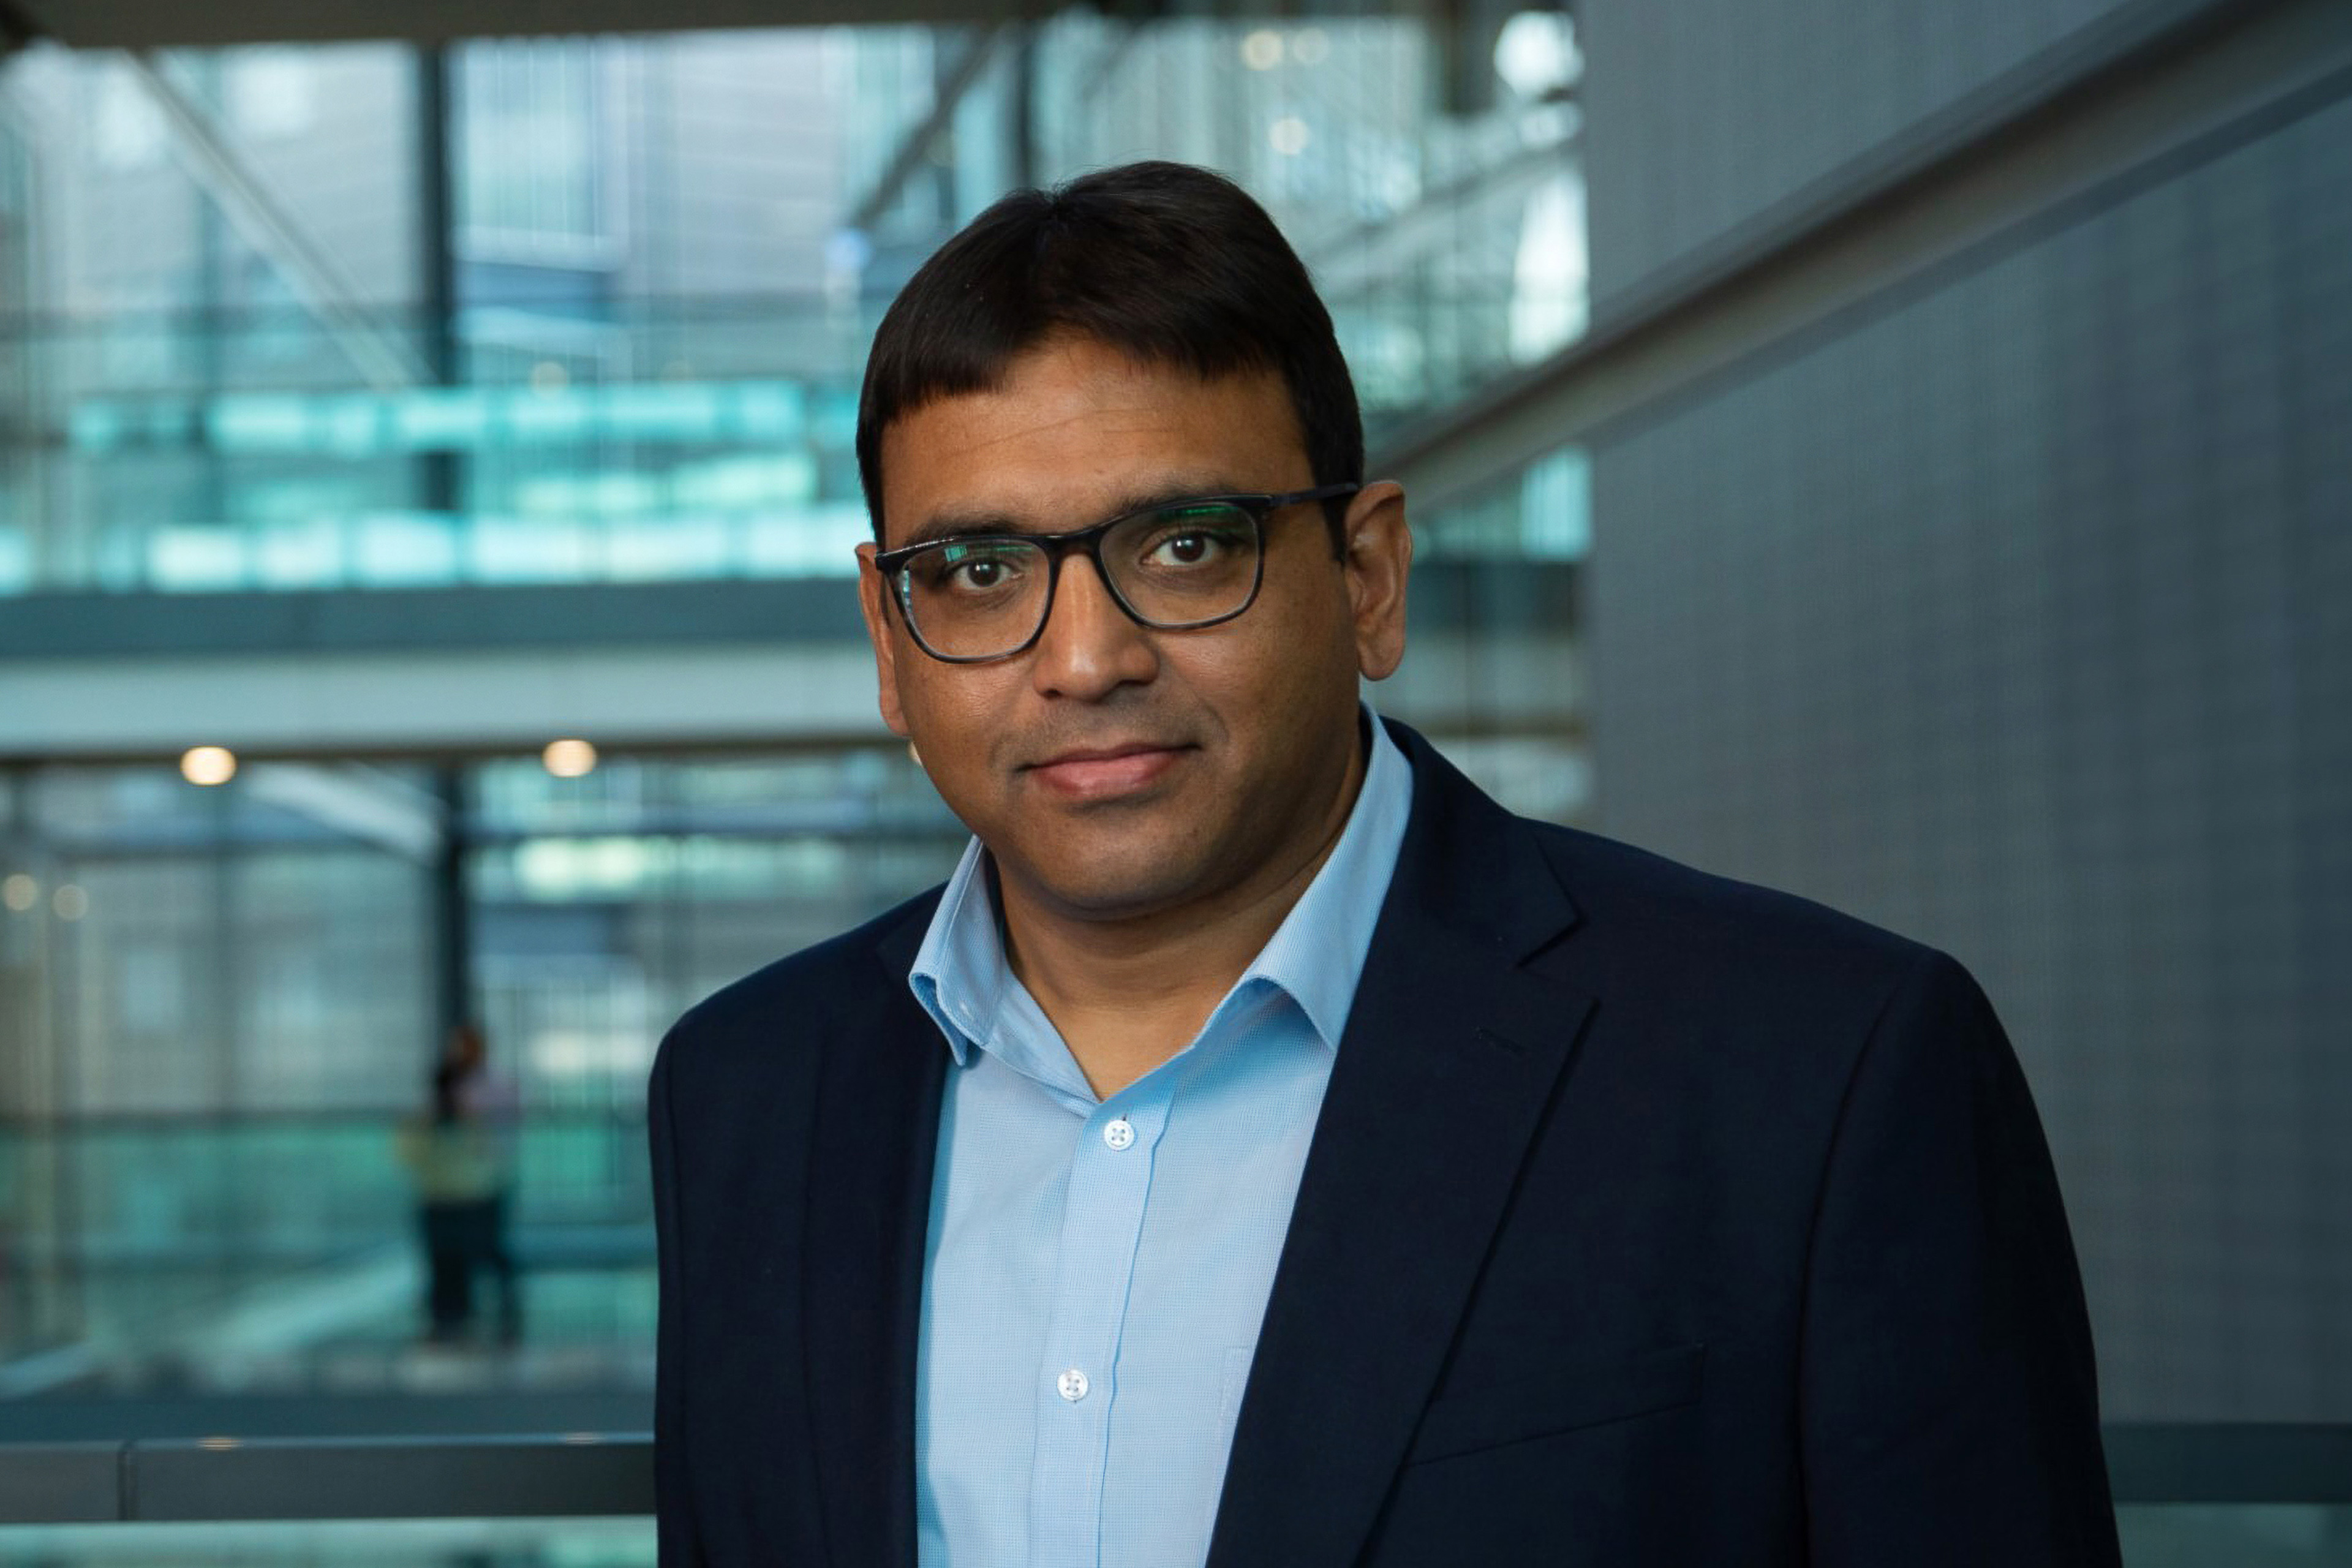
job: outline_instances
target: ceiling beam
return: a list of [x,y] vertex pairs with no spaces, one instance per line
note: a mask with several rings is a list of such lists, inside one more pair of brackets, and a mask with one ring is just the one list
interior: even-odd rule
[[221,0],[199,6],[178,0],[0,0],[0,33],[19,18],[26,30],[77,48],[142,48],[376,40],[439,43],[475,37],[659,32],[794,26],[924,24],[990,25],[1048,14],[1054,7],[1021,0],[671,0],[658,6],[645,0],[407,0],[391,6],[375,0]]

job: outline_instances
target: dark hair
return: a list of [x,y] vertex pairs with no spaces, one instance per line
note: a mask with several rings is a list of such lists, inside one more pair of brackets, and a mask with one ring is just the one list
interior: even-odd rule
[[[1263,208],[1234,182],[1202,168],[1147,161],[1097,171],[1051,190],[1018,190],[993,204],[924,263],[885,313],[868,356],[856,437],[860,475],[877,540],[883,538],[880,441],[890,422],[939,398],[999,388],[1017,358],[1052,335],[1066,332],[1090,338],[1145,363],[1185,369],[1207,380],[1251,371],[1277,371],[1288,389],[1316,485],[1361,480],[1364,443],[1356,394],[1328,315],[1305,268]],[[1336,550],[1347,505],[1344,497],[1326,503]]]

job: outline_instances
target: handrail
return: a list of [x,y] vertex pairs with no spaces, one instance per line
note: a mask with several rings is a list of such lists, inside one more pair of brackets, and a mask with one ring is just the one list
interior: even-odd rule
[[345,1438],[209,1438],[0,1446],[0,1524],[627,1516],[651,1513],[654,1505],[651,1437],[642,1434],[582,1433],[552,1436]]
[[[643,1433],[578,1433],[540,1436],[391,1438],[211,1438],[0,1446],[0,1525],[152,1521],[205,1522],[449,1518],[641,1517],[654,1510],[652,1439]],[[2352,1424],[2231,1424],[2109,1423],[2104,1430],[2114,1496],[2118,1504],[2292,1504],[2352,1506]]]

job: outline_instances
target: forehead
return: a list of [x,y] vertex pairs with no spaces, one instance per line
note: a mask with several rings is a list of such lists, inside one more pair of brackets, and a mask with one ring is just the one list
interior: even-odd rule
[[885,430],[881,441],[884,516],[893,543],[942,513],[987,513],[1046,529],[1076,526],[1132,497],[1183,489],[1265,490],[1302,487],[1313,481],[1287,387],[1277,373],[1261,370],[1206,380],[1181,368],[1143,363],[1093,340],[1066,338],[1045,343],[1016,359],[999,387],[937,399],[900,416]]

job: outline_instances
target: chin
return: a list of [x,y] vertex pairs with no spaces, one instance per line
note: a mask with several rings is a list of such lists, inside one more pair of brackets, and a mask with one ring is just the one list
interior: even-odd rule
[[1024,878],[1029,886],[1053,903],[1077,915],[1098,920],[1114,920],[1148,914],[1186,900],[1201,892],[1202,879],[1196,868],[1173,866],[1163,860],[1093,857],[1047,867],[1032,864]]
[[1097,921],[1114,921],[1145,915],[1181,900],[1181,895],[1165,889],[1139,885],[1132,881],[1108,882],[1097,874],[1077,882],[1065,879],[1036,884],[1053,903],[1076,916]]

